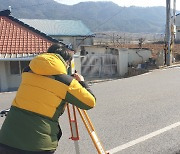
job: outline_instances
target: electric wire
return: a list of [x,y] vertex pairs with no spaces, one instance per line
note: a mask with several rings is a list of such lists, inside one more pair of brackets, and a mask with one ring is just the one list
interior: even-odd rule
[[[99,25],[94,29],[96,29],[107,23],[107,22],[111,20],[120,13],[122,13],[124,11],[125,7],[124,6],[122,10],[120,10],[114,14],[110,17],[105,20],[104,21],[104,22]],[[76,46],[79,47],[83,41],[87,38],[89,37],[87,36]],[[87,35],[89,34],[91,33],[87,33]]]

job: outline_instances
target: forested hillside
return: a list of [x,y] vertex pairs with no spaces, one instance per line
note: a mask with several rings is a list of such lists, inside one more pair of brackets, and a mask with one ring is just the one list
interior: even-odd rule
[[110,2],[82,2],[75,5],[66,5],[58,3],[53,0],[0,0],[0,10],[8,9],[10,5],[12,10],[12,15],[18,18],[42,19],[71,20],[69,19],[76,20],[82,20],[93,32],[102,31],[113,31],[130,32],[137,33],[141,32],[154,33],[163,33],[165,29],[165,7],[149,7],[145,8],[141,7],[121,7],[114,3]]

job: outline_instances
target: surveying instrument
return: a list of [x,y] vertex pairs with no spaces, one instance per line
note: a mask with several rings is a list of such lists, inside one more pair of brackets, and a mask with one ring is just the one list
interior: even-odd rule
[[[104,148],[97,135],[93,125],[86,111],[75,106],[70,104],[67,104],[67,109],[69,121],[71,133],[71,135],[70,140],[71,138],[74,142],[76,154],[80,154],[79,145],[78,143],[79,137],[78,125],[77,122],[76,112],[77,110],[88,132],[98,153],[99,154],[110,154],[104,150]],[[71,62],[71,65],[69,73],[72,74],[77,73],[76,69],[75,71],[75,66],[74,57]]]

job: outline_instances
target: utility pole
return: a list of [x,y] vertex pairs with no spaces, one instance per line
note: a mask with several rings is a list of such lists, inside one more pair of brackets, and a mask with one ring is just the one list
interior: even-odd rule
[[166,0],[166,35],[165,39],[167,47],[166,53],[165,57],[166,55],[166,65],[169,66],[172,64],[172,59],[171,44],[171,11],[170,13],[171,5],[171,0]]

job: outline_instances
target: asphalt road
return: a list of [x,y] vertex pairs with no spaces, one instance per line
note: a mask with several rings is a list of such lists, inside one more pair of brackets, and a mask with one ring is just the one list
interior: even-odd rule
[[[156,70],[150,73],[129,78],[122,79],[98,83],[90,86],[97,98],[97,104],[95,108],[88,111],[88,113],[99,137],[106,150],[110,151],[111,153],[124,154],[174,154],[180,151],[180,93],[179,95],[180,87],[180,68],[179,66],[166,69]],[[69,139],[70,135],[70,131],[67,113],[66,111],[60,118],[60,123],[63,133],[63,135],[59,144],[56,154],[75,154],[74,142]],[[78,125],[80,137],[79,144],[80,150],[80,154],[95,154],[97,153],[81,119],[78,114]],[[16,92],[12,93],[6,93],[0,94],[0,110],[8,107]],[[2,123],[5,118],[0,118],[0,126]]]

